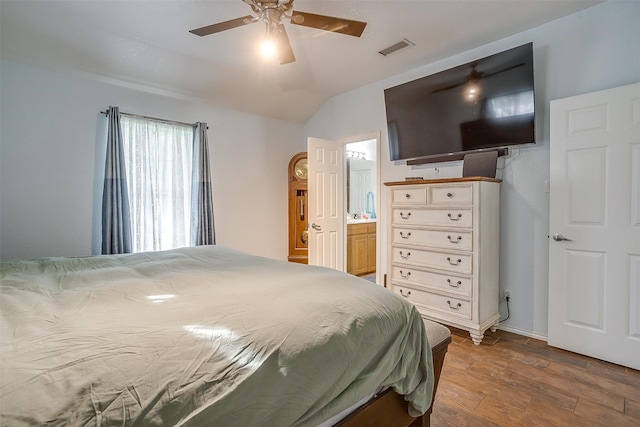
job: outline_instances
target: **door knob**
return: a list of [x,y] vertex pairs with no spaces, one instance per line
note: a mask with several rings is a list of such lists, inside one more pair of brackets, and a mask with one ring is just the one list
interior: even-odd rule
[[319,231],[321,231],[321,226],[314,223],[312,223],[311,226],[314,230]]
[[562,234],[558,233],[557,233],[552,236],[552,238],[556,241],[572,241],[571,239],[564,237]]

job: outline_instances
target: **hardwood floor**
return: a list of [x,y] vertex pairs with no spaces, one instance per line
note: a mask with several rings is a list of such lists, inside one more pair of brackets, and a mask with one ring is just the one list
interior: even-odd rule
[[480,346],[475,346],[466,332],[452,328],[452,341],[445,359],[431,419],[431,427],[450,426],[628,426],[640,426],[640,372],[627,368],[551,347],[542,341],[498,330],[495,334],[488,331]]

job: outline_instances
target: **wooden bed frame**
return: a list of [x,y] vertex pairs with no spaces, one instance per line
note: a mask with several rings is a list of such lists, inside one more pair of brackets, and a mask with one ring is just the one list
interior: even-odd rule
[[363,427],[367,426],[376,427],[380,426],[391,427],[430,427],[430,417],[435,399],[438,384],[448,346],[451,341],[451,336],[432,347],[434,374],[434,386],[432,404],[424,415],[417,418],[413,417],[408,414],[408,403],[405,399],[390,388],[385,391],[364,405],[337,424],[335,427]]

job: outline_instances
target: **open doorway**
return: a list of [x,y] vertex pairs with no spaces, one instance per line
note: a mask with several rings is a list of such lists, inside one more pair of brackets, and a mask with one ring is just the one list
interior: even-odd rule
[[[365,277],[374,282],[381,283],[378,273],[379,257],[378,238],[380,231],[378,220],[380,209],[379,193],[380,189],[380,162],[378,161],[380,148],[380,132],[373,132],[365,135],[334,141],[311,137],[307,137],[308,173],[308,257],[308,263],[350,272]],[[367,179],[375,185],[358,195],[348,196],[351,182],[347,169],[351,169],[351,161],[347,164],[347,154],[351,160],[359,155],[360,159],[374,162],[373,174]],[[359,235],[366,234],[366,244],[362,237],[352,239],[349,245],[349,227]],[[359,268],[354,272],[352,267],[366,265],[366,271]],[[355,244],[353,252],[347,253],[347,249],[352,249],[350,244]],[[354,206],[350,207],[346,200],[354,201]],[[357,197],[363,197],[356,207]],[[353,225],[357,226],[355,231]]]
[[346,271],[376,283],[377,259],[377,251],[378,183],[378,167],[377,163],[378,141],[376,137],[345,143],[346,175],[345,179],[346,213],[346,253]]

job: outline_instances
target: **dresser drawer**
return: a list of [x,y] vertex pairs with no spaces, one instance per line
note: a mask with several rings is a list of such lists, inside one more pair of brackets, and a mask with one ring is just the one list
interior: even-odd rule
[[472,315],[471,302],[464,299],[433,293],[423,290],[416,289],[412,287],[406,287],[394,285],[393,291],[415,304],[426,307],[426,308],[450,315],[467,319],[471,319]]
[[397,204],[408,205],[426,205],[427,199],[427,190],[425,186],[419,187],[408,187],[400,186],[402,187],[392,189],[392,204],[397,205]]
[[454,254],[446,252],[441,252],[418,249],[410,249],[402,247],[394,247],[392,249],[392,262],[418,264],[422,266],[467,274],[472,274],[472,254]]
[[392,274],[391,278],[393,282],[402,281],[427,286],[457,293],[470,297],[472,294],[472,279],[469,277],[464,277],[438,273],[425,271],[409,267],[404,267],[394,266],[392,269]]
[[392,243],[416,245],[447,249],[472,251],[472,231],[454,230],[450,231],[418,229],[412,228],[392,228]]
[[471,205],[473,200],[473,188],[472,184],[450,184],[446,185],[434,185],[428,187],[429,198],[429,205]]
[[392,220],[393,224],[424,225],[452,228],[472,228],[472,209],[427,209],[405,208],[394,208],[392,211]]

